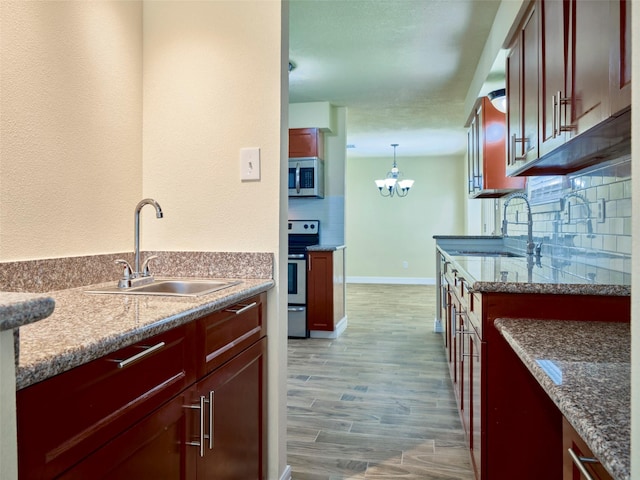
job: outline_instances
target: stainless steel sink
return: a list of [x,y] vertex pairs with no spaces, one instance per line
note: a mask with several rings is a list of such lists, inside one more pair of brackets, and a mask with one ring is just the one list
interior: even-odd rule
[[85,291],[87,293],[98,294],[148,295],[193,297],[199,296],[215,292],[241,283],[241,281],[223,281],[203,279],[189,279],[181,278],[179,279],[158,279],[149,284],[128,288],[119,288],[116,286],[103,287]]

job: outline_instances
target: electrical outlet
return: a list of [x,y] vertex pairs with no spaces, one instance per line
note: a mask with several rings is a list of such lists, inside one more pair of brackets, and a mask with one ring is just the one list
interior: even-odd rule
[[408,267],[408,261],[403,261],[402,264],[404,269],[407,269]]
[[255,181],[260,180],[260,148],[242,148],[240,152],[241,181]]
[[597,200],[597,222],[600,223],[604,223],[606,218],[606,210],[605,205],[606,205],[604,197]]

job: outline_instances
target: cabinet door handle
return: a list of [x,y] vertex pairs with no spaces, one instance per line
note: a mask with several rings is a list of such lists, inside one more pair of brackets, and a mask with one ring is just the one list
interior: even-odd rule
[[572,448],[569,448],[568,451],[571,457],[573,462],[580,471],[583,476],[584,476],[586,480],[594,480],[593,478],[586,469],[584,465],[586,463],[601,463],[597,459],[593,458],[585,457],[580,457],[574,452]]
[[[517,138],[515,132],[511,138],[511,160],[510,165],[514,165],[517,162],[526,160],[526,154],[522,156],[517,156],[516,151],[516,147],[518,143],[528,143],[530,139],[526,138]],[[528,151],[532,149],[526,150]]]
[[242,306],[238,309],[226,309],[225,311],[229,312],[234,313],[238,315],[252,308],[257,305],[257,302],[252,302],[251,304]]
[[161,342],[157,344],[150,347],[145,347],[145,350],[126,359],[120,361],[116,360],[118,363],[118,368],[124,368],[129,365],[135,362],[156,351],[165,346],[165,342]]
[[209,391],[209,397],[208,401],[209,405],[209,449],[213,451],[214,445],[214,427],[215,423],[214,421],[215,407],[214,403],[215,399],[215,391]]
[[190,441],[192,442],[186,442],[186,445],[195,446],[199,447],[199,453],[200,457],[204,457],[205,433],[205,422],[204,418],[205,410],[205,403],[209,403],[209,400],[204,396],[200,396],[199,404],[193,405],[185,405],[182,407],[192,409],[196,409],[200,410],[199,421],[199,442]]
[[563,125],[562,118],[562,105],[570,105],[571,101],[571,97],[563,97],[560,90],[557,93],[556,103],[558,120],[557,122],[558,130],[558,135],[563,132],[569,132],[574,131],[575,127],[571,125]]

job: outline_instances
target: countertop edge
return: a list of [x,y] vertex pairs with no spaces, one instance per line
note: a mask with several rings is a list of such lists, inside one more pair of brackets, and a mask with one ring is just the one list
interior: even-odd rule
[[0,331],[11,330],[33,323],[48,317],[53,313],[55,306],[55,302],[52,297],[40,294],[19,293],[7,292],[0,292]]

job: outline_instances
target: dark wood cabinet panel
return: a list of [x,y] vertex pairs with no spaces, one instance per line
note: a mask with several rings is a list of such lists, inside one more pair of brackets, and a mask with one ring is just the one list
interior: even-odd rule
[[[571,137],[581,134],[606,119],[609,115],[609,37],[608,33],[610,9],[609,2],[598,1],[570,0],[569,20],[570,20],[568,85],[569,97],[568,113],[569,133]],[[604,31],[605,35],[597,34]]]
[[631,104],[631,9],[632,0],[616,0],[609,2],[611,10],[611,31],[612,37],[611,41],[610,64],[610,89],[609,93],[611,104],[611,112],[614,116],[626,109],[630,108]]
[[[266,338],[263,338],[203,379],[196,385],[196,397],[204,396],[207,401],[204,424],[206,431],[204,438],[205,444],[204,453],[197,456],[197,478],[223,480],[248,479],[263,479],[266,475],[266,388]],[[191,426],[191,432],[199,432],[199,421],[194,421]],[[199,433],[190,437],[198,443]]]
[[185,408],[187,401],[186,394],[180,394],[168,403],[111,441],[59,477],[65,480],[81,480],[101,478],[107,480],[156,479],[169,479],[176,480],[195,478],[195,449],[185,444],[187,419],[191,412]]
[[507,116],[508,133],[507,158],[507,174],[511,174],[516,169],[536,158],[538,154],[538,84],[539,51],[538,12],[535,4],[532,4],[521,27],[515,37],[507,57],[507,103],[508,107]]
[[495,107],[487,97],[481,97],[476,101],[470,118],[467,123],[468,131],[468,192],[470,198],[494,198],[502,196],[525,187],[525,179],[517,177],[506,177],[506,115]]
[[[19,473],[21,479],[52,478],[76,463],[135,422],[179,393],[195,381],[195,357],[193,353],[192,325],[185,325],[125,348],[45,381],[17,391],[17,414]],[[150,353],[126,365],[120,362],[146,351]]]
[[198,331],[197,337],[198,377],[202,377],[221,365],[265,335],[264,319],[266,298],[266,292],[260,295],[252,297],[244,301],[199,319],[197,327]]
[[345,304],[344,255],[345,249],[339,249],[332,251],[317,251],[309,252],[308,259],[307,292],[307,326],[309,330],[326,331],[333,331],[337,325],[345,316]]
[[24,479],[77,478],[131,479],[140,478],[193,479],[200,478],[233,479],[241,478],[264,479],[266,474],[267,425],[266,420],[266,292],[220,311],[196,320],[19,391],[17,397],[19,476]]
[[[586,444],[564,416],[562,420],[563,444],[563,480],[587,480],[578,466],[577,461],[579,461],[592,480],[613,480],[613,478],[600,463],[594,458],[593,454]],[[572,457],[569,450],[575,454],[577,460]],[[584,461],[586,459],[593,461]]]
[[[531,4],[530,11],[516,30],[506,61],[506,76],[508,103],[507,121],[509,137],[507,161],[507,173],[513,176],[560,175],[567,174],[630,152],[630,115],[631,89],[630,0],[599,1],[579,0],[537,0]],[[533,120],[537,122],[537,131],[534,137]]]
[[567,53],[564,47],[567,43],[569,10],[567,2],[562,0],[544,0],[537,3],[539,22],[540,39],[539,54],[540,75],[539,130],[539,155],[542,156],[563,144],[567,137],[565,128],[566,120],[564,114],[568,96],[565,79],[565,72],[567,61]]
[[324,134],[319,128],[306,128],[302,129],[289,129],[289,158],[314,157],[318,157],[324,160]]

